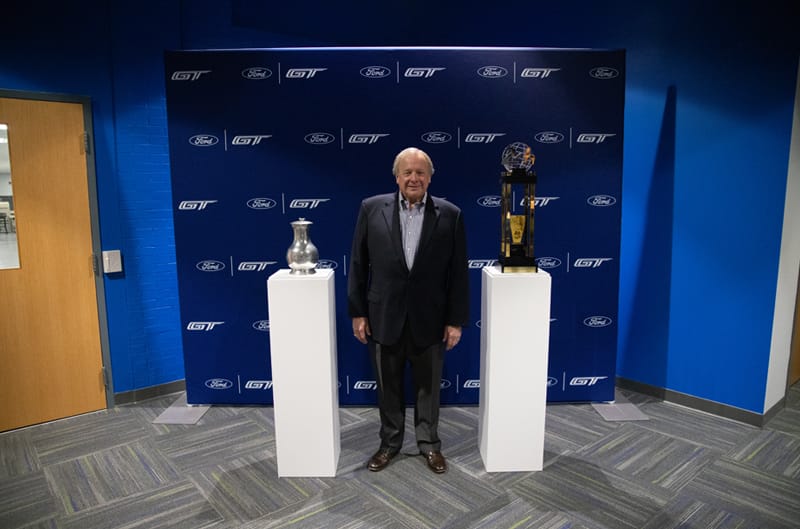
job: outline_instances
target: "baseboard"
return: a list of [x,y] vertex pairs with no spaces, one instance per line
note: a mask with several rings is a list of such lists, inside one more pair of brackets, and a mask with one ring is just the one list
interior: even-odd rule
[[125,392],[114,393],[114,406],[129,404],[169,394],[185,391],[185,380],[179,380],[171,382]]
[[690,408],[755,426],[761,427],[779,411],[783,408],[783,399],[766,413],[761,414],[686,394],[617,376],[616,381],[617,387],[637,392]]

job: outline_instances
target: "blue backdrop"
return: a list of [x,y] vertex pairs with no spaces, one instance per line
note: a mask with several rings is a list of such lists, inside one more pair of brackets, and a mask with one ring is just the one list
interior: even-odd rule
[[189,403],[272,403],[266,278],[286,266],[285,253],[293,238],[289,222],[303,217],[314,222],[309,235],[320,251],[320,266],[335,268],[340,395],[341,404],[374,404],[375,385],[365,347],[354,340],[346,310],[346,278],[352,231],[362,197],[397,189],[390,168],[395,154],[406,146],[418,146],[430,154],[436,169],[428,192],[454,202],[464,210],[467,228],[473,323],[464,330],[461,345],[447,354],[442,383],[442,404],[478,403],[481,267],[493,264],[499,251],[499,200],[500,154],[506,145],[519,140],[533,147],[538,175],[535,242],[538,265],[553,276],[548,401],[600,401],[613,399],[617,335],[624,88],[624,51],[505,48],[311,48],[255,50],[179,51],[166,53],[167,104],[177,262],[187,393]]

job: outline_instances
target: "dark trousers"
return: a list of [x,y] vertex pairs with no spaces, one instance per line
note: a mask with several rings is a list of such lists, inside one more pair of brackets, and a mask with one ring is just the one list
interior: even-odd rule
[[406,325],[399,343],[391,346],[380,344],[372,340],[368,342],[371,359],[376,377],[381,424],[380,437],[382,447],[400,451],[403,443],[405,420],[404,378],[406,362],[410,363],[416,396],[414,412],[414,422],[417,445],[421,451],[440,450],[441,444],[438,434],[441,378],[444,356],[444,343],[440,342],[426,347],[415,346]]

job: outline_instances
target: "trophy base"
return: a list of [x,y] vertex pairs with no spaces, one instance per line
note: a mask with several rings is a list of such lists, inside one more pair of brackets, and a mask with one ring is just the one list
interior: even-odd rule
[[502,273],[538,273],[538,267],[534,258],[525,256],[512,256],[507,257],[502,255],[498,260],[500,264]]

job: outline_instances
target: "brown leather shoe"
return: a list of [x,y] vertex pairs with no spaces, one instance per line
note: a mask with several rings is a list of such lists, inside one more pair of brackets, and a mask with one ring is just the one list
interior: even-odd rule
[[443,473],[447,471],[447,465],[444,457],[440,451],[436,450],[423,453],[426,459],[428,467],[435,473],[439,474]]
[[394,450],[382,447],[371,457],[366,467],[371,471],[376,472],[384,469],[397,454],[399,451]]

